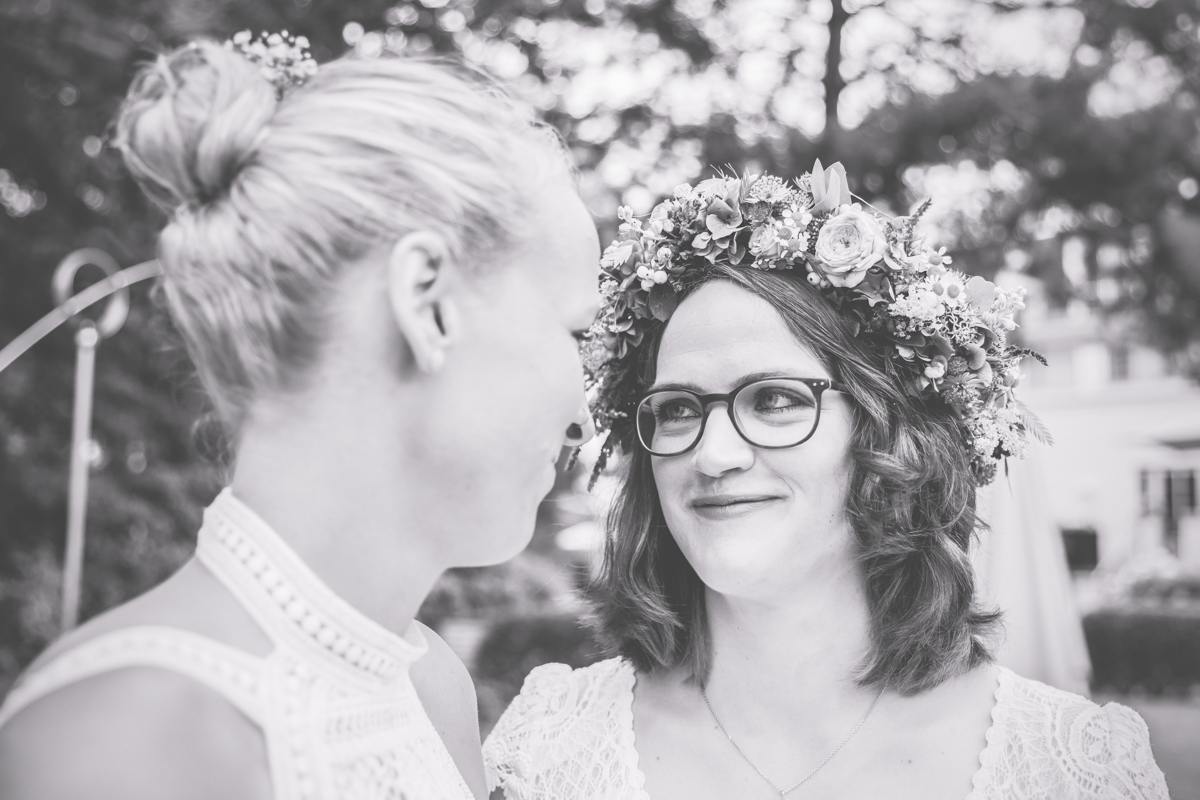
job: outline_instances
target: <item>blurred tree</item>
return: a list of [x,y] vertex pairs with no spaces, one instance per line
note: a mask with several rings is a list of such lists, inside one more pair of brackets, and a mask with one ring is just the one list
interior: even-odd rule
[[[1136,316],[1151,342],[1179,358],[1195,378],[1200,375],[1200,265],[1190,244],[1199,237],[1196,103],[1200,80],[1200,10],[1189,0],[644,0],[547,0],[543,2],[489,2],[485,0],[412,0],[387,9],[382,30],[356,29],[354,43],[361,53],[451,51],[513,80],[563,131],[585,171],[586,187],[606,218],[619,201],[641,213],[678,183],[712,165],[796,175],[816,158],[844,160],[862,197],[901,211],[930,192],[941,200],[932,219],[951,237],[960,265],[990,275],[1003,265],[1031,271],[1056,288],[1059,301],[1079,297],[1104,310]],[[1079,240],[1084,273],[1062,270],[1062,242]]]
[[[1068,59],[1059,71],[1048,73],[980,74],[942,94],[906,97],[871,111],[847,145],[858,152],[846,157],[883,176],[882,191],[894,194],[903,186],[921,189],[927,177],[939,188],[951,181],[975,185],[986,198],[977,211],[950,209],[964,262],[988,274],[1006,264],[1025,269],[1045,279],[1060,304],[1077,297],[1104,311],[1136,319],[1148,341],[1175,357],[1192,379],[1200,379],[1200,222],[1200,141],[1197,128],[1197,100],[1200,89],[1200,11],[1191,1],[1123,2],[1084,0],[1073,5],[1078,33],[1068,41]],[[1062,243],[1074,240],[1076,263],[1064,265]],[[951,167],[921,168],[945,160]]]

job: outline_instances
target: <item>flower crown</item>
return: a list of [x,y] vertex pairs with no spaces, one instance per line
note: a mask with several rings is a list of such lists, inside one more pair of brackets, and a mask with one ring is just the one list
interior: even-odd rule
[[910,217],[893,218],[853,202],[844,168],[839,162],[824,170],[820,162],[790,186],[778,177],[712,178],[694,186],[682,184],[643,221],[621,207],[618,238],[605,250],[601,263],[602,311],[584,343],[584,353],[597,429],[609,432],[593,475],[593,483],[617,442],[631,443],[632,413],[641,393],[637,352],[647,332],[665,323],[678,305],[679,295],[709,263],[766,270],[806,270],[808,282],[819,289],[872,341],[883,348],[918,395],[939,395],[960,419],[977,485],[991,483],[1001,459],[1024,456],[1027,434],[1050,441],[1042,423],[1012,395],[1021,375],[1018,364],[1026,355],[1046,363],[1036,352],[1008,345],[1007,334],[1016,328],[1015,313],[1023,307],[1024,289],[1008,290],[950,268],[944,247],[934,251],[913,233],[916,224],[929,205],[928,200]]
[[318,65],[309,52],[309,40],[303,36],[291,36],[286,30],[271,35],[265,32],[254,38],[249,30],[243,30],[224,43],[226,48],[237,51],[251,62],[258,65],[264,78],[275,86],[277,97],[281,99],[289,91],[303,84],[318,71]]

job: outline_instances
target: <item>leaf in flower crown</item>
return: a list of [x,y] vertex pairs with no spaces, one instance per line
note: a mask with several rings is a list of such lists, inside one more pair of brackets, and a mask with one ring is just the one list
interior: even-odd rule
[[811,174],[811,188],[814,204],[812,210],[814,214],[821,212],[834,212],[843,205],[850,203],[851,199],[845,169],[841,162],[836,162],[827,169],[823,169],[821,162],[817,160]]
[[728,251],[730,263],[735,266],[739,265],[747,253],[747,248],[744,241],[740,237],[736,235],[729,240]]
[[862,281],[854,289],[865,298],[872,307],[879,303],[888,302],[894,299],[891,282],[883,270],[873,266],[866,273]]
[[987,354],[985,348],[975,345],[969,344],[964,347],[969,368],[973,371],[979,372],[985,366],[987,359]]
[[1043,444],[1054,445],[1054,438],[1044,423],[1026,404],[1019,400],[1015,401],[1020,413],[1022,426],[1038,441]]
[[679,303],[675,290],[668,284],[658,284],[653,287],[649,294],[649,308],[654,318],[662,322],[666,322],[677,308]]
[[929,340],[935,353],[947,359],[954,354],[954,349],[953,345],[948,338],[940,334],[933,334]]

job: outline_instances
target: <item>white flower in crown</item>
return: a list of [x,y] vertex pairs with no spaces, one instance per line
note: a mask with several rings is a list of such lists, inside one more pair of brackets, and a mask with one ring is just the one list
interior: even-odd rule
[[941,297],[933,291],[929,284],[922,282],[911,287],[908,292],[898,297],[889,308],[889,312],[894,316],[902,316],[918,322],[926,323],[931,322],[941,316],[945,310],[945,306]]
[[310,44],[306,36],[291,36],[286,30],[272,34],[264,33],[255,38],[248,29],[235,34],[225,45],[228,49],[235,50],[253,63],[258,65],[264,78],[275,86],[278,97],[282,98],[287,92],[303,84],[317,72],[319,66],[308,51]]
[[935,276],[930,286],[931,291],[938,295],[948,307],[954,307],[966,302],[964,275],[950,271],[944,271]]
[[856,204],[843,206],[825,221],[818,234],[815,246],[816,266],[833,286],[853,288],[861,283],[868,269],[880,262],[888,247],[887,239],[878,221]]
[[782,254],[785,242],[779,237],[781,227],[769,222],[754,229],[748,244],[748,248],[751,254],[757,257],[774,258]]

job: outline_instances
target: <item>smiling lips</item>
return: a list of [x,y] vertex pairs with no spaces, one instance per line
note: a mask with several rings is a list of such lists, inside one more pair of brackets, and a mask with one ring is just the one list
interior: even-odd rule
[[698,515],[708,518],[725,518],[736,516],[756,510],[771,502],[781,499],[777,496],[758,494],[715,494],[698,497],[689,504]]

